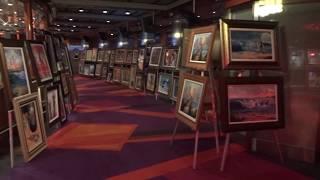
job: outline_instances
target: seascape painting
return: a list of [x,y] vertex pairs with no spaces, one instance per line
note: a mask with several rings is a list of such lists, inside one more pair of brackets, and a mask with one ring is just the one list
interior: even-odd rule
[[270,122],[274,122],[278,121],[278,99],[277,84],[242,84],[240,85],[228,85],[227,88],[228,102],[229,116],[228,114],[230,124],[255,123]]
[[179,113],[194,122],[196,122],[197,114],[198,116],[201,101],[203,93],[204,85],[203,83],[194,81],[188,79],[184,79],[183,87],[181,96],[181,100],[179,106]]
[[24,95],[30,93],[30,87],[29,83],[27,70],[25,61],[24,56],[23,50],[22,48],[10,47],[4,47],[4,52],[7,68],[9,81],[13,98],[16,97]]
[[209,53],[212,41],[212,34],[211,32],[209,33],[205,33],[195,34],[193,40],[192,48],[191,51],[190,62],[199,63],[203,63],[204,65],[209,57]]
[[275,62],[275,53],[274,34],[273,30],[263,29],[257,29],[235,28],[229,28],[230,42],[231,61],[238,62],[250,62],[254,61],[261,62]]
[[39,76],[39,77],[41,80],[41,82],[46,81],[52,79],[52,76],[50,67],[48,59],[46,53],[46,49],[45,51],[44,45],[40,44],[31,44],[32,53],[35,61],[36,66]]

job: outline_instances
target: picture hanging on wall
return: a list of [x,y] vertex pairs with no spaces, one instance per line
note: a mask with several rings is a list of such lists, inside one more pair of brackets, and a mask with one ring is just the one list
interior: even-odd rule
[[47,114],[48,124],[50,125],[58,121],[60,117],[59,99],[59,91],[58,86],[52,86],[47,88],[46,96],[47,108]]
[[132,64],[136,64],[138,62],[139,54],[139,50],[135,49],[134,51],[133,49],[133,55]]
[[102,69],[101,76],[102,78],[106,78],[107,77],[108,67],[107,66],[103,66]]
[[10,101],[15,97],[26,95],[31,93],[31,82],[29,78],[29,70],[27,64],[27,60],[25,55],[24,46],[23,42],[11,41],[1,41],[0,47],[1,55],[1,72],[2,72],[1,76],[4,84],[3,85],[4,88],[9,97]]
[[180,52],[179,54],[180,49],[166,49],[165,52],[164,57],[162,63],[162,67],[167,68],[176,68],[179,60]]
[[225,20],[220,20],[220,29],[222,53],[222,68],[225,69],[280,69],[281,65],[280,61],[278,57],[278,22],[262,21],[256,21],[234,20]]
[[162,47],[152,47],[151,53],[150,56],[149,66],[158,67],[160,63],[162,51]]
[[121,68],[117,67],[116,66],[113,70],[113,81],[116,82],[120,82],[121,78]]
[[147,80],[146,89],[150,91],[154,92],[156,84],[156,74],[154,73],[148,73],[147,76]]
[[39,103],[40,101],[37,93],[31,94],[15,98],[13,102],[14,107],[14,111],[16,119],[19,135],[22,151],[25,162],[28,162],[40,153],[46,148],[47,144],[46,134],[45,129],[42,113],[42,107]]
[[202,111],[202,109],[207,81],[207,77],[205,77],[194,75],[184,73],[180,76],[181,80],[180,82],[179,89],[178,98],[176,106],[176,114],[177,118],[189,126],[193,129],[197,129]]
[[144,70],[144,66],[145,54],[145,49],[140,49],[139,53],[138,64],[138,70],[143,71]]
[[37,71],[41,83],[51,80],[52,80],[52,75],[49,63],[44,45],[41,43],[34,42],[30,42],[30,46],[32,54],[33,60],[34,60]]
[[133,51],[132,50],[128,50],[127,53],[127,55],[125,63],[127,64],[131,64],[132,63],[133,55]]
[[135,88],[138,90],[142,90],[143,86],[142,76],[141,75],[137,75],[136,78]]
[[117,49],[116,52],[115,63],[117,64],[121,64],[125,62],[126,60],[127,54],[127,50],[125,49]]
[[188,44],[188,48],[187,55],[185,61],[185,66],[194,69],[206,71],[211,62],[212,59],[211,54],[212,49],[216,30],[217,29],[215,25],[213,26],[209,26],[192,29],[190,35],[190,40]]
[[45,40],[47,45],[48,51],[48,55],[49,61],[51,66],[50,66],[53,73],[53,74],[57,74],[58,72],[56,64],[56,59],[54,47],[52,36],[50,34],[46,34],[45,36]]
[[282,77],[244,77],[240,78],[226,78],[221,80],[220,89],[220,95],[222,102],[222,111],[221,115],[222,125],[222,129],[224,132],[258,130],[281,128],[284,128],[284,118],[283,85],[283,81]]
[[130,80],[129,87],[133,89],[135,88],[135,81],[137,66],[136,65],[132,65],[130,69]]
[[169,92],[172,78],[171,74],[163,73],[159,73],[158,87],[157,90],[158,92],[165,95],[169,95]]

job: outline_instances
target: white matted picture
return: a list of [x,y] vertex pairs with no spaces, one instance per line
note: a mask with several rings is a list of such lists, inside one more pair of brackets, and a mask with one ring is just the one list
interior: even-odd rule
[[152,47],[151,53],[150,57],[149,66],[155,66],[155,67],[159,66],[159,65],[161,58],[162,51],[162,47]]
[[169,91],[171,83],[172,77],[170,74],[165,73],[161,73],[159,74],[158,87],[158,92],[163,94],[165,95],[169,95]]

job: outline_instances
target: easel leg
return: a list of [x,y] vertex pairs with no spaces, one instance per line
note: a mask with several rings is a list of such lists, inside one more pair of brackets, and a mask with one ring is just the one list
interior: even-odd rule
[[229,145],[230,139],[230,134],[228,133],[227,135],[226,133],[226,137],[224,147],[223,155],[221,163],[220,170],[222,173],[224,170],[225,164],[228,152]]
[[170,144],[173,145],[175,138],[176,132],[179,124],[179,120],[176,120],[176,122],[172,136]]
[[217,154],[221,153],[220,152],[219,139],[218,126],[217,121],[213,121],[214,126],[215,136],[216,150]]
[[275,139],[275,144],[276,144],[280,159],[281,163],[284,163],[284,160],[283,155],[281,150],[279,141],[277,132],[275,131],[273,131],[274,141]]
[[194,150],[193,165],[193,169],[196,169],[197,167],[197,160],[198,146],[199,132],[199,130],[197,130],[195,136],[195,146]]
[[12,169],[14,166],[14,149],[13,134],[13,127],[12,123],[13,119],[12,115],[13,111],[11,110],[12,111],[8,111],[8,119],[9,123],[8,121],[9,127],[9,138],[10,154],[10,165]]

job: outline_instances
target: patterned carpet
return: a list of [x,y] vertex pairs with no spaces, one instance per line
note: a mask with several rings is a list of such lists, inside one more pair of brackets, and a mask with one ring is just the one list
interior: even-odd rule
[[48,148],[29,163],[20,163],[10,170],[6,176],[0,179],[25,180],[98,180],[110,179],[117,180],[153,179],[157,180],[168,179],[243,179],[247,180],[266,179],[311,179],[287,168],[248,153],[244,148],[236,144],[231,144],[230,151],[225,171],[223,173],[219,171],[221,156],[215,152],[214,133],[210,131],[205,131],[201,134],[199,143],[198,170],[191,169],[193,154],[194,136],[189,128],[183,125],[179,126],[177,138],[174,145],[170,146],[170,135],[175,124],[174,106],[162,100],[156,101],[154,97],[114,84],[108,84],[100,80],[95,80],[77,77],[76,81],[80,99],[80,103],[70,117],[68,123],[60,130],[51,136],[48,141]]

